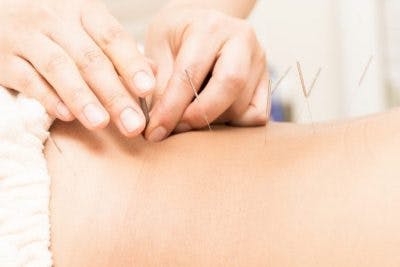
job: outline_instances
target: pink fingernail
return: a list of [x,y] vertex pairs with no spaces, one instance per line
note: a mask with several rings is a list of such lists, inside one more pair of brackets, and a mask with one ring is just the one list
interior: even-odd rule
[[107,116],[103,110],[102,108],[95,104],[89,104],[85,106],[84,111],[83,111],[85,116],[88,121],[92,126],[92,127],[96,127],[102,124],[107,121]]
[[68,108],[64,103],[60,102],[59,102],[56,107],[57,113],[58,116],[62,118],[59,119],[70,119],[72,117],[72,113],[70,112]]
[[140,71],[136,73],[133,79],[133,81],[137,89],[143,93],[146,93],[153,89],[155,86],[155,81],[154,77],[152,77],[145,72],[144,71]]
[[121,122],[127,132],[130,133],[135,131],[139,128],[143,126],[144,122],[143,120],[135,110],[131,108],[126,108],[122,113],[121,111],[120,118]]

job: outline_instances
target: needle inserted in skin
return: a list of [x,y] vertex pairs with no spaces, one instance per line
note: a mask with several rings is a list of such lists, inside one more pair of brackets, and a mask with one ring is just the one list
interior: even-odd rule
[[[267,118],[268,120],[271,114],[272,96],[272,83],[271,79],[269,79],[268,88],[268,93],[267,98],[268,96],[267,103]],[[268,123],[265,127],[265,136],[264,145],[268,144],[267,143],[267,135]]]
[[297,68],[299,76],[301,83],[302,88],[304,97],[308,98],[308,93],[306,87],[303,74],[302,72],[302,68],[301,67],[300,62],[297,62]]
[[49,133],[49,138],[48,136],[49,139],[54,145],[61,155],[62,153],[63,155],[63,152],[56,142],[55,141]]
[[[309,117],[311,121],[314,133],[315,133],[315,128],[312,114],[310,105],[308,99],[310,96],[313,88],[310,88],[308,91],[305,85],[304,77],[302,71],[301,65],[300,62],[297,62],[297,67],[299,76],[301,83],[302,88],[306,103],[309,115]],[[313,82],[312,85],[313,86],[315,85],[316,81],[318,78],[321,71],[321,67],[320,69],[317,73],[316,77]]]
[[[189,70],[185,70],[185,72],[191,87],[194,93],[195,97],[198,102],[198,103],[201,108],[201,104],[200,101],[199,96],[195,88],[190,75],[188,71]],[[212,129],[209,121],[205,112],[203,112],[203,115],[206,122],[210,131],[212,131]]]
[[69,162],[67,158],[64,154],[61,148],[60,147],[51,135],[49,133],[49,140],[53,143],[57,150],[59,152],[65,163],[65,164],[69,165],[69,169],[72,170],[72,173],[76,179],[77,175],[75,171]]

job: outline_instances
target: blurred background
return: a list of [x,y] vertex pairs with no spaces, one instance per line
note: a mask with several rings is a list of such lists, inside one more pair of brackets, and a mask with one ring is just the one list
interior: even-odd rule
[[[267,53],[274,85],[290,67],[290,71],[274,94],[274,114],[276,119],[300,122],[321,121],[362,115],[385,110],[400,104],[400,0],[304,0],[300,1],[286,0],[259,0],[249,20],[254,27]],[[145,28],[151,17],[167,1],[153,0],[149,1],[131,0],[106,0],[113,13],[139,41],[143,41]],[[318,70],[322,67],[322,71],[309,98],[304,98],[295,62],[301,63],[306,86],[311,84]]]

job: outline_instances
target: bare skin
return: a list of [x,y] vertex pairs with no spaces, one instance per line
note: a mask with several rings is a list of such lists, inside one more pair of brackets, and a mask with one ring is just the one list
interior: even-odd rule
[[111,128],[97,132],[90,132],[77,125],[56,124],[52,130],[52,135],[63,152],[62,156],[50,141],[45,148],[52,179],[51,219],[52,225],[52,249],[56,266],[399,266],[400,225],[400,169],[398,158],[400,147],[399,125],[400,109],[388,113],[354,121],[315,125],[315,133],[310,125],[270,124],[268,128],[216,129],[212,132],[193,132],[174,136],[161,143],[151,144],[140,138],[128,140],[120,136],[116,130]]
[[[217,1],[182,0],[166,1],[166,5],[154,16],[148,28],[146,46],[147,58],[139,51],[136,42],[112,14],[101,0],[0,0],[0,85],[37,99],[53,117],[63,121],[79,120],[87,129],[94,130],[105,128],[111,121],[124,136],[134,138],[146,131],[145,135],[148,140],[155,142],[161,141],[174,132],[182,132],[203,128],[208,121],[203,120],[206,115],[210,122],[229,122],[233,125],[246,126],[265,125],[266,119],[265,112],[268,95],[268,81],[266,57],[253,29],[244,19],[255,5],[255,0]],[[147,113],[140,108],[146,97],[153,99],[154,108],[150,114],[150,123],[146,129]],[[184,71],[189,71],[193,81],[193,89],[189,84]],[[198,91],[200,102],[190,102]]]
[[[149,140],[155,142],[163,140],[173,132],[185,132],[206,127],[209,122],[228,123],[240,126],[256,126],[265,125],[268,94],[268,83],[269,79],[265,52],[258,40],[254,29],[243,18],[247,16],[254,5],[254,0],[223,1],[176,0],[170,2],[155,15],[148,27],[146,42],[146,55],[158,66],[156,91],[152,96],[153,107],[150,118],[150,122],[145,132],[145,137]],[[195,95],[194,91],[199,92],[198,101],[192,101]]]

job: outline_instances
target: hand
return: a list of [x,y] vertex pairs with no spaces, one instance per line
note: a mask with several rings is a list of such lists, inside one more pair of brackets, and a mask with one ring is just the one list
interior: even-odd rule
[[[228,123],[238,126],[254,126],[265,125],[267,119],[268,83],[269,79],[267,74],[265,54],[259,43],[253,30],[245,21],[225,15],[215,11],[188,7],[176,8],[168,7],[159,13],[150,26],[148,32],[146,46],[146,54],[158,65],[157,84],[158,91],[154,95],[150,122],[146,132],[146,137],[152,141],[161,141],[174,131],[180,132],[207,127],[207,118],[209,122]],[[199,101],[193,101],[194,94],[186,74],[186,69],[190,75],[196,90],[201,92],[199,96]],[[208,74],[212,74],[210,80],[203,86]]]
[[87,129],[98,129],[106,126],[111,119],[125,136],[135,136],[142,132],[145,126],[145,118],[135,98],[150,95],[155,85],[155,78],[150,64],[138,50],[136,44],[101,2],[90,0],[0,0],[0,85],[16,90],[37,99],[43,104],[50,114],[64,121],[69,121],[77,118]]

